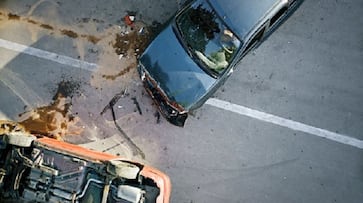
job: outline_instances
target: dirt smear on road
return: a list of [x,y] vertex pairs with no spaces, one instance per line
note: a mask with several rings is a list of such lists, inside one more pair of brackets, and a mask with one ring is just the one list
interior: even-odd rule
[[79,83],[71,81],[63,81],[58,84],[58,88],[56,94],[54,95],[52,103],[50,105],[37,108],[30,111],[19,114],[20,124],[24,126],[26,130],[33,134],[38,134],[53,138],[60,140],[63,140],[64,136],[69,135],[79,135],[83,132],[83,128],[77,125],[81,119],[76,116],[72,114],[71,109],[72,105],[71,102],[71,98],[79,91],[80,85]]
[[103,74],[102,77],[109,80],[113,80],[117,79],[117,78],[122,76],[129,72],[130,72],[130,70],[136,67],[136,63],[132,63],[132,64],[128,66],[124,69],[120,70],[117,74],[111,75],[109,75]]
[[[151,26],[146,26],[142,21],[136,21],[131,25],[107,25],[105,29],[99,31],[98,24],[106,24],[103,20],[88,18],[77,19],[78,24],[74,26],[65,26],[48,23],[40,19],[30,16],[31,12],[26,16],[22,16],[4,11],[0,11],[0,20],[5,20],[10,22],[17,21],[26,24],[31,34],[33,42],[37,40],[39,33],[43,30],[48,30],[52,36],[59,36],[68,37],[74,40],[74,45],[79,55],[78,58],[84,60],[87,52],[97,52],[98,56],[97,64],[99,64],[100,69],[94,75],[91,82],[94,87],[101,87],[105,80],[109,80],[113,81],[130,72],[131,72],[129,78],[122,78],[123,80],[130,81],[129,79],[135,77],[136,60],[145,49],[147,45],[153,37],[154,33],[158,28],[159,24],[155,23]],[[97,46],[98,48],[91,49],[87,48],[89,42],[90,43]],[[39,1],[37,5],[43,2],[45,1]]]
[[91,43],[96,44],[102,37],[103,36],[99,36],[91,35],[83,33],[79,34],[77,31],[72,29],[72,28],[53,25],[52,25],[30,17],[23,17],[16,14],[4,12],[5,11],[0,11],[0,19],[4,20],[13,21],[20,21],[24,23],[27,23],[33,26],[37,26],[41,28],[53,31],[53,34],[57,34],[65,36],[67,36],[74,39],[79,38],[85,39],[86,40]]
[[[58,88],[49,105],[39,107],[19,114],[19,122],[29,131],[35,134],[39,134],[58,139],[68,141],[67,136],[72,135],[76,141],[79,135],[81,141],[110,136],[115,132],[108,121],[97,115],[103,106],[107,100],[112,99],[112,95],[120,91],[120,89],[126,89],[134,82],[139,80],[136,69],[137,63],[137,59],[144,50],[158,28],[160,24],[154,24],[151,26],[147,26],[142,22],[136,20],[132,25],[126,25],[121,22],[120,25],[114,25],[108,24],[102,20],[91,18],[84,18],[76,19],[75,23],[71,25],[65,25],[62,23],[54,23],[53,20],[48,21],[44,18],[32,16],[36,6],[32,6],[28,14],[24,16],[0,10],[0,26],[17,22],[21,24],[25,32],[28,32],[34,44],[44,35],[61,38],[62,42],[71,40],[73,43],[73,48],[76,55],[71,57],[92,62],[98,64],[98,69],[94,72],[90,74],[89,86],[82,90],[82,96],[78,95],[82,84],[68,80],[64,80],[58,84]],[[134,154],[140,154],[144,157],[143,153],[136,145],[129,144]],[[134,136],[127,137],[125,132],[120,134],[120,140],[130,141]],[[118,115],[114,122],[119,121],[121,117]],[[46,1],[38,1],[37,5]],[[52,7],[53,10],[58,8]]]

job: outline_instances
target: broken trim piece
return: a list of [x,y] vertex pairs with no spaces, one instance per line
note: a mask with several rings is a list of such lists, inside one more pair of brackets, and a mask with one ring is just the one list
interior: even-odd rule
[[143,152],[132,140],[124,131],[119,125],[116,120],[116,116],[114,110],[114,106],[121,97],[123,97],[124,93],[117,93],[104,108],[101,112],[100,114],[102,115],[109,109],[111,110],[111,114],[115,125],[118,130],[127,143],[127,145],[131,148],[133,155],[139,155],[144,159],[145,159],[145,155]]

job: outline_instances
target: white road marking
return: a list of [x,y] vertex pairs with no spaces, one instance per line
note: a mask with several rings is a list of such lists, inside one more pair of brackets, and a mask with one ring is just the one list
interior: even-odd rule
[[1,70],[0,71],[1,75],[0,76],[0,81],[6,85],[18,98],[20,98],[25,105],[30,108],[34,108],[35,105],[39,104],[43,104],[42,98],[31,88],[15,73],[12,70],[8,69],[3,69]]
[[[320,137],[344,144],[363,149],[363,141],[358,139],[326,130],[311,126],[291,120],[276,116],[266,113],[235,104],[213,98],[210,98],[206,103],[206,104],[222,109],[226,110],[246,116],[277,125],[289,128],[294,130],[303,132]],[[94,72],[98,68],[97,64],[86,62],[62,55],[34,48],[13,42],[2,39],[0,39],[0,47],[37,57],[56,62],[61,64],[83,69]]]
[[246,116],[277,125],[306,133],[320,137],[324,138],[340,143],[363,149],[363,141],[355,138],[340,134],[336,133],[323,129],[318,128],[294,121],[263,112],[255,110],[239,105],[213,98],[207,100],[206,104],[225,110],[233,112],[242,115]]
[[40,58],[56,62],[60,64],[82,69],[93,72],[98,68],[97,64],[87,62],[75,59],[67,56],[61,55],[54,53],[31,47],[20,44],[2,39],[0,39],[0,47],[10,50],[26,54]]

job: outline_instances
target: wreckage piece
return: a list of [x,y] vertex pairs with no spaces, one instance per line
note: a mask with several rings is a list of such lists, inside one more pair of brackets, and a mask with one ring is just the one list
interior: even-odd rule
[[[120,93],[116,94],[104,108],[101,112],[100,115],[102,115],[109,109],[110,109],[113,120],[116,127],[125,141],[127,145],[131,148],[133,156],[134,155],[140,155],[143,159],[145,158],[145,154],[142,151],[132,140],[125,132],[120,126],[117,122],[115,113],[114,108],[114,106],[120,98],[124,96],[125,92],[125,91],[122,93]],[[136,104],[137,101],[135,97],[134,103]],[[141,114],[141,109],[139,109],[140,114]],[[138,106],[138,102],[137,104],[138,108],[141,108]]]
[[[0,202],[83,202],[100,202],[104,203],[108,202],[159,203],[165,203],[169,202],[171,187],[170,180],[167,175],[156,169],[139,163],[126,160],[110,154],[99,152],[61,141],[49,138],[40,138],[36,139],[29,134],[24,134],[2,131],[0,135]],[[19,136],[16,140],[21,137],[28,139],[29,137],[34,138],[28,147],[26,143],[20,142],[9,142],[13,135]]]
[[133,102],[135,105],[140,115],[142,115],[141,107],[140,106],[139,102],[138,102],[136,97],[132,97],[134,98],[130,98],[134,101]]

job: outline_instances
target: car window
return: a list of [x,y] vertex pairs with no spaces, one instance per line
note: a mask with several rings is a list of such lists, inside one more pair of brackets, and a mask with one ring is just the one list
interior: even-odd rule
[[201,61],[208,70],[207,72],[212,72],[218,75],[222,73],[229,66],[236,54],[242,43],[235,35],[223,22],[221,18],[219,18],[214,10],[205,2],[200,2],[202,3],[192,5],[177,17],[176,22],[177,26],[182,37],[190,52],[200,61]]

